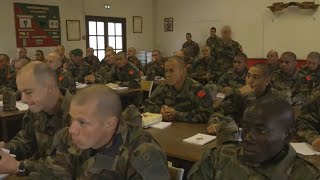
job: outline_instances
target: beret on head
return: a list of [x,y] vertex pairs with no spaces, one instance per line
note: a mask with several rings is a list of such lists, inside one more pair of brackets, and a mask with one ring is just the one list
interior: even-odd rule
[[82,56],[83,55],[83,51],[82,50],[77,48],[78,49],[74,49],[71,51],[71,55],[72,54],[75,56]]

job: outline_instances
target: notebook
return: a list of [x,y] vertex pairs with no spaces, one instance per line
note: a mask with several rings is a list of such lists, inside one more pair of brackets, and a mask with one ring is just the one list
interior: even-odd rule
[[216,136],[209,135],[200,133],[197,134],[191,137],[184,139],[183,138],[183,142],[185,142],[197,145],[204,145],[216,139]]
[[141,114],[142,118],[142,127],[150,126],[150,125],[161,122],[162,120],[162,115],[160,114],[146,112],[146,113]]
[[315,151],[310,144],[304,142],[302,143],[290,143],[290,145],[294,148],[297,153],[304,155],[320,155],[320,152]]

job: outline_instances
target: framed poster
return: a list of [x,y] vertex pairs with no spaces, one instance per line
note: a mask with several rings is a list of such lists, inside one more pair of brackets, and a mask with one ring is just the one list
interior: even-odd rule
[[173,18],[164,18],[164,31],[167,32],[173,31]]
[[56,46],[61,44],[61,36],[60,23],[59,6],[53,6],[33,4],[19,3],[14,3],[14,12],[16,35],[16,39],[17,47],[41,47]]
[[81,39],[80,21],[81,20],[66,20],[66,24],[67,40],[70,41],[80,41]]
[[143,17],[139,16],[133,16],[133,33],[142,33],[143,19]]

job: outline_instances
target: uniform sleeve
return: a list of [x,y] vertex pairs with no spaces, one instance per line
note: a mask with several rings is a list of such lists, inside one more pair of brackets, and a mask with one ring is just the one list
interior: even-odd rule
[[311,144],[316,138],[320,138],[319,129],[320,131],[320,117],[319,110],[320,106],[318,100],[319,102],[319,97],[317,97],[304,105],[301,110],[301,114],[297,117],[296,123],[297,135],[302,138],[306,141]]
[[5,148],[10,150],[11,153],[16,155],[17,159],[18,160],[22,160],[28,158],[34,154],[37,149],[37,143],[34,130],[34,121],[33,117],[29,111],[25,114],[25,115],[23,119],[24,124],[22,129],[17,135],[13,137],[11,141],[6,144]]
[[144,106],[144,112],[159,113],[160,113],[160,111],[163,104],[164,106],[164,98],[163,94],[164,86],[160,85],[152,92],[152,93],[150,97],[145,101]]
[[210,149],[212,150],[209,150],[203,154],[202,159],[195,164],[193,166],[189,172],[188,174],[188,178],[186,179],[193,180],[210,180],[214,179],[215,175],[214,168],[215,154],[214,156],[215,149]]
[[221,88],[227,87],[228,85],[228,75],[226,72],[225,74],[221,76],[221,77],[218,81],[217,85],[219,86],[219,90]]
[[141,87],[140,82],[141,79],[140,78],[139,70],[135,68],[131,69],[130,69],[127,75],[128,77],[127,76],[128,81],[122,81],[119,85],[123,87],[135,88],[139,88]]
[[301,74],[299,71],[298,79],[295,86],[293,90],[294,94],[293,93],[292,101],[294,105],[299,105],[303,104],[306,100],[309,92],[311,92],[311,89],[309,89],[307,84],[305,80],[304,79],[305,76],[301,75]]
[[166,157],[165,155],[160,148],[152,143],[143,143],[135,149],[131,158],[130,159],[130,163],[134,169],[134,173],[127,179],[134,180],[146,179],[150,180],[154,179],[169,180],[170,176],[168,170]]
[[59,83],[60,87],[68,89],[70,93],[74,94],[76,91],[76,87],[74,78],[70,75],[72,74],[65,74],[65,76],[64,74],[60,80],[59,78]]
[[109,72],[101,72],[95,73],[95,81],[96,83],[105,84],[110,83],[112,80],[112,70],[107,71]]
[[84,80],[85,76],[89,75],[91,73],[90,66],[88,65],[84,65],[82,69],[80,70],[78,75],[77,75],[75,79],[77,82],[82,82],[80,83],[84,82]]

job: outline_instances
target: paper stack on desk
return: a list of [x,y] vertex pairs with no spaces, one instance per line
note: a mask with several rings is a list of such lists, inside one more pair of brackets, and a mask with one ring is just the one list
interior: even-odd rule
[[119,87],[119,85],[114,83],[109,83],[105,85],[112,89],[116,91],[125,90],[129,89],[127,88],[129,87]]
[[16,104],[17,109],[19,109],[21,111],[28,110],[28,105],[20,101],[17,101]]
[[304,155],[320,155],[320,152],[315,151],[310,144],[304,142],[302,143],[290,143],[290,145],[294,148],[297,153]]
[[216,136],[208,135],[200,133],[199,133],[195,135],[186,139],[183,139],[183,142],[185,142],[197,145],[204,145],[216,139]]
[[146,113],[141,114],[142,118],[142,127],[150,126],[150,125],[161,122],[162,120],[162,115],[160,114],[146,112]]
[[78,82],[76,82],[76,87],[77,89],[81,89],[87,87],[88,85],[87,84],[83,84]]
[[171,122],[160,122],[156,123],[150,126],[153,128],[160,129],[164,129],[168,127],[173,123]]

